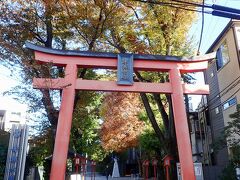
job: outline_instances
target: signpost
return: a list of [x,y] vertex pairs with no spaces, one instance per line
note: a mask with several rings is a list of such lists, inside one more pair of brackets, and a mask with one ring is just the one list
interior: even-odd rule
[[[197,180],[204,180],[202,165],[202,163],[194,163],[194,168],[196,179]],[[178,180],[182,180],[181,174],[181,170],[180,163],[177,163],[177,170]]]
[[26,156],[28,140],[28,126],[26,125],[17,125],[13,124],[11,131],[9,143],[7,159],[5,171],[4,180],[23,180],[24,176],[25,166]]

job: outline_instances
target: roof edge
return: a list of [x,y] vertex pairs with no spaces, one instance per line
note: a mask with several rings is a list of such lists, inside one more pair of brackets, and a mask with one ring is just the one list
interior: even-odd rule
[[212,52],[213,49],[216,45],[222,38],[225,33],[231,28],[234,23],[239,22],[240,22],[240,20],[231,19],[222,31],[217,37],[210,47],[209,46],[208,50],[205,52],[208,53]]

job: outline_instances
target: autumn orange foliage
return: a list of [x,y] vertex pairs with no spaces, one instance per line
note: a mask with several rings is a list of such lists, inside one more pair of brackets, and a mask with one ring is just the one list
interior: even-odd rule
[[104,121],[101,127],[101,140],[103,148],[108,151],[118,151],[116,152],[122,151],[130,147],[135,147],[138,143],[138,137],[141,133],[144,127],[144,122],[139,120],[138,115],[142,108],[142,106],[139,99],[139,95],[135,93],[114,92],[106,94],[102,107],[102,114]]

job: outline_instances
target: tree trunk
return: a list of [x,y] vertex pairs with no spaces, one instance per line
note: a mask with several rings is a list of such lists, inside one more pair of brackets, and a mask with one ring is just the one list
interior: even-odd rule
[[155,116],[152,110],[147,97],[146,94],[147,93],[140,93],[140,95],[144,105],[146,111],[152,126],[156,134],[160,141],[161,142],[163,143],[163,149],[166,153],[167,151],[167,149],[165,145],[165,138],[155,118]]

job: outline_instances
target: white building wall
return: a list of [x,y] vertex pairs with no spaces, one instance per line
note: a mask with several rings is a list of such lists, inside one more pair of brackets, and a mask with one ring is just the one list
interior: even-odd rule
[[11,100],[3,97],[0,97],[0,111],[5,113],[1,113],[4,114],[2,118],[1,118],[4,122],[4,126],[3,130],[7,131],[11,131],[10,130],[13,124],[26,124],[27,122],[27,115],[26,110],[27,112],[27,106],[20,103],[12,99]]
[[17,110],[8,110],[6,111],[5,124],[4,130],[7,131],[9,131],[11,128],[13,124],[26,124],[26,112],[22,111],[15,109]]

